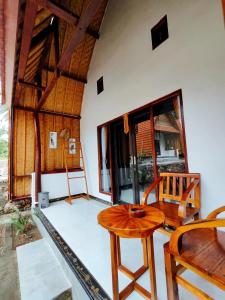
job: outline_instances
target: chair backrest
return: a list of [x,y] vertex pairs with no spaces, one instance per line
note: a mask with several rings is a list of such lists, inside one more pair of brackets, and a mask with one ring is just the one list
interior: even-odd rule
[[200,209],[200,174],[196,173],[160,173],[161,180],[159,184],[159,201],[172,200],[178,202],[185,200],[193,206]]

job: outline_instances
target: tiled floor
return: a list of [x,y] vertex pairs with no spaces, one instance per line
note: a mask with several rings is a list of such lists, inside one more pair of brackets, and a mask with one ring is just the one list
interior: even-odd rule
[[[76,199],[71,206],[63,201],[52,203],[50,207],[42,210],[52,224],[89,270],[109,295],[112,296],[111,273],[110,250],[109,237],[108,232],[101,227],[97,222],[97,214],[107,206],[93,200],[88,201],[81,199]],[[158,300],[167,300],[164,265],[163,245],[169,238],[157,232],[154,235],[155,262],[156,266],[157,284]],[[142,250],[140,240],[132,239],[121,239],[121,245],[122,261],[125,266],[135,271],[142,263]],[[191,280],[194,284],[203,289],[216,300],[225,299],[225,293],[209,283],[203,280],[196,275],[192,274],[187,271],[183,276]],[[195,298],[185,290],[180,287],[180,300],[190,300]],[[149,288],[149,277],[147,272],[137,281],[146,288]],[[119,275],[120,289],[123,289],[130,281],[125,275],[120,273]],[[135,291],[127,298],[130,300],[136,300],[143,299]]]
[[[61,294],[62,299],[71,299],[71,285],[65,275],[61,267],[52,250],[48,244],[44,239],[36,241],[19,247],[17,247],[17,255],[19,274],[20,283],[21,299],[24,300],[56,299]],[[63,294],[64,298],[62,296]]]

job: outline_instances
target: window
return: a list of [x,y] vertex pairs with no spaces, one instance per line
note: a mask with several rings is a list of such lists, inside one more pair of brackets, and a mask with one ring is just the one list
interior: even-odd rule
[[98,139],[99,159],[99,171],[100,175],[99,182],[99,186],[100,192],[107,193],[111,193],[111,189],[110,168],[110,151],[109,130],[109,126],[102,126],[98,128]]
[[169,35],[168,30],[167,16],[164,16],[151,30],[152,44],[152,48],[153,50],[156,48],[167,39],[168,39]]
[[104,90],[103,77],[103,76],[97,80],[97,94],[99,94]]

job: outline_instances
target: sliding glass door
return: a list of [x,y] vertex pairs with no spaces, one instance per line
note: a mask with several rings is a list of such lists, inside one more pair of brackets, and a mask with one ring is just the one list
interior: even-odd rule
[[154,180],[154,172],[152,136],[151,124],[153,124],[150,119],[150,111],[147,109],[136,114],[130,117],[129,124],[129,133],[125,134],[123,121],[122,119],[111,125],[113,145],[114,178],[115,184],[115,190],[117,202],[135,203],[139,203],[147,186]]
[[132,140],[131,144],[133,157],[133,170],[136,175],[133,175],[135,182],[134,181],[135,195],[135,200],[139,204],[144,192],[150,183],[154,182],[154,172],[153,149],[153,145],[152,138],[153,130],[152,125],[153,123],[150,117],[150,108],[136,113],[130,117],[130,135]]
[[[100,187],[100,192],[106,193],[112,196],[113,203],[140,203],[143,194],[147,188],[161,172],[183,172],[188,171],[185,138],[181,93],[177,92],[147,105],[128,114],[128,125],[122,117],[98,127],[99,157]],[[129,128],[128,133],[124,133],[124,127]],[[152,195],[153,201],[156,197]]]

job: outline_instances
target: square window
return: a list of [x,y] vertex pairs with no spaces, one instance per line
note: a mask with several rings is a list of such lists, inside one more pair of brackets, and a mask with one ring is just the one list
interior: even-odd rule
[[104,90],[103,77],[104,76],[100,77],[97,81],[97,94],[99,94]]
[[152,44],[152,48],[153,50],[156,48],[167,39],[168,39],[169,35],[168,30],[167,15],[165,15],[151,30]]

